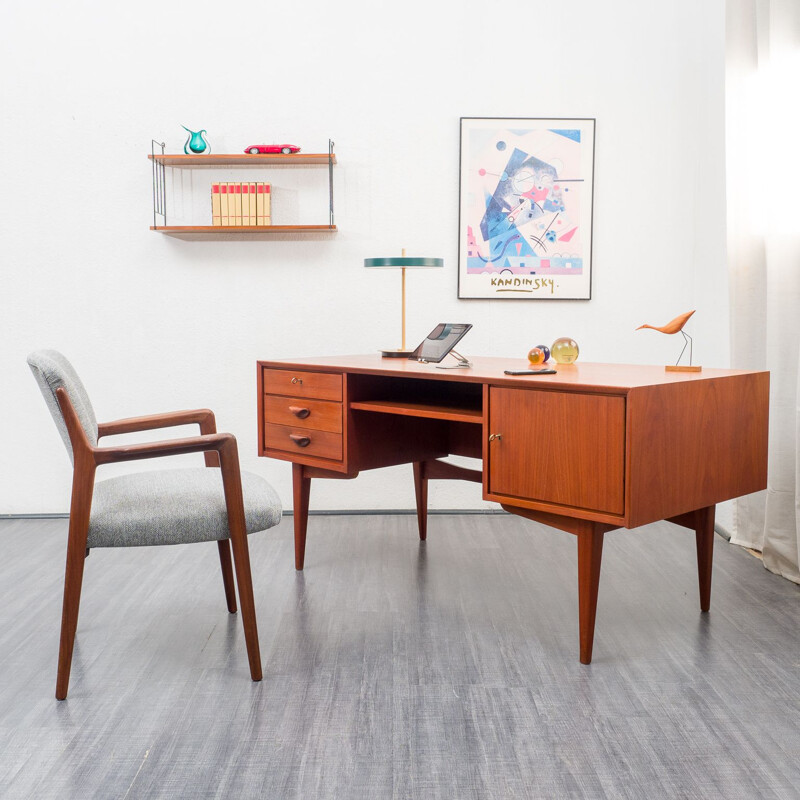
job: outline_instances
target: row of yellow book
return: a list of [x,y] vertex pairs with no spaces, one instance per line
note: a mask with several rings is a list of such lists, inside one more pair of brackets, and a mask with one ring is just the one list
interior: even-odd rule
[[256,183],[213,183],[211,188],[212,208],[212,226],[256,226],[271,225],[271,185],[267,183]]

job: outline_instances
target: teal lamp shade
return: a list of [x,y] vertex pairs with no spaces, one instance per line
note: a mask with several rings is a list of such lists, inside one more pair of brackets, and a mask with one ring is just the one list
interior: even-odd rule
[[375,258],[371,258],[365,259],[364,266],[368,268],[439,268],[444,267],[444,260],[440,258],[420,257],[404,257]]
[[388,268],[401,269],[402,277],[401,348],[395,349],[386,349],[381,351],[383,357],[407,357],[413,352],[406,348],[406,302],[405,273],[407,268],[440,268],[444,266],[443,258],[419,257],[407,257],[404,249],[401,256],[378,258],[367,258],[364,262],[365,268]]

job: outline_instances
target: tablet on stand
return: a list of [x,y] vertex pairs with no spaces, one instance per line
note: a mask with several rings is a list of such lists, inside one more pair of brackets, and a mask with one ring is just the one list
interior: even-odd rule
[[[422,363],[437,363],[437,368],[444,369],[471,368],[472,363],[453,348],[473,326],[471,324],[461,323],[440,323],[433,330],[410,355],[408,359],[418,361]],[[450,365],[444,365],[440,363],[445,359],[448,354],[456,358],[458,363]]]

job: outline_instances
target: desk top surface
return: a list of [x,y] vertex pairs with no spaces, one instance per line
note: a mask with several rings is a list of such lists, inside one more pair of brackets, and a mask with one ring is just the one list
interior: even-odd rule
[[[475,382],[514,386],[561,386],[565,388],[619,391],[638,387],[699,381],[757,373],[751,371],[708,368],[703,368],[701,372],[667,372],[663,366],[649,365],[609,364],[579,362],[569,365],[556,364],[552,361],[547,365],[557,370],[556,375],[509,376],[504,374],[504,370],[511,369],[515,370],[531,368],[526,358],[473,357],[473,368],[441,369],[431,363],[425,364],[403,358],[384,358],[377,354],[258,361],[260,365],[275,368],[313,369],[317,371],[357,373],[449,381]],[[455,363],[454,359],[448,357],[442,364]]]

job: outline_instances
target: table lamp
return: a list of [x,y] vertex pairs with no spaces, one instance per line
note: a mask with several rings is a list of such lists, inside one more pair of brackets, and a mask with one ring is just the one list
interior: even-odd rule
[[368,268],[400,268],[402,275],[401,279],[402,307],[401,318],[402,322],[401,347],[397,349],[385,349],[381,351],[383,357],[407,358],[413,350],[406,349],[406,268],[436,268],[443,267],[443,258],[417,257],[407,257],[405,248],[399,257],[377,258],[369,258],[364,260],[364,266]]

